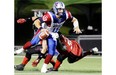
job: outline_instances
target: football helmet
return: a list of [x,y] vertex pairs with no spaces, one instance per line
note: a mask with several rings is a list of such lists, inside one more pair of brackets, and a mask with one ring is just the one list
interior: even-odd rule
[[65,10],[65,4],[63,2],[59,1],[58,1],[54,3],[53,6],[53,10],[55,14],[60,16],[63,15],[63,14]]

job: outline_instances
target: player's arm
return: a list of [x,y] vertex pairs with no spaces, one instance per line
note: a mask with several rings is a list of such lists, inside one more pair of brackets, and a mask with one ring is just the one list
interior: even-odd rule
[[74,28],[74,32],[76,32],[76,34],[82,33],[79,27],[79,25],[78,21],[74,16],[72,20]]
[[34,24],[36,28],[37,26],[38,30],[41,26],[40,23],[41,25],[41,20],[40,22],[39,17],[31,17],[27,18],[21,18],[17,20],[17,23],[22,24],[26,22],[33,22],[33,26]]
[[76,34],[82,33],[79,27],[79,23],[77,19],[74,17],[72,15],[68,10],[67,12],[67,16],[70,21],[71,19],[71,22],[73,22],[74,29],[73,27],[74,31],[75,33],[76,31]]
[[21,18],[17,20],[17,23],[22,24],[29,21],[35,22],[32,24],[34,25],[39,29],[41,27],[41,23],[45,22],[46,23],[47,22],[48,23],[50,19],[50,17],[47,12],[47,14],[44,13],[43,17],[39,18],[41,17],[34,17],[36,16],[27,18]]
[[32,17],[33,22],[34,21],[33,25],[34,25],[39,29],[41,26],[41,20],[40,22],[39,18],[35,17]]
[[48,26],[49,26],[51,22],[51,18],[48,12],[46,12],[43,16],[39,18],[35,18],[34,23],[34,24],[37,28],[41,28],[40,27],[42,23],[46,23],[47,25]]

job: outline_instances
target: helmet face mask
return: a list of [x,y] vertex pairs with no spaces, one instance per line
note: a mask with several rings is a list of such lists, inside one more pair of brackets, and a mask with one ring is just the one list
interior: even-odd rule
[[65,10],[65,6],[63,2],[59,1],[55,2],[53,6],[53,10],[56,15],[62,16]]

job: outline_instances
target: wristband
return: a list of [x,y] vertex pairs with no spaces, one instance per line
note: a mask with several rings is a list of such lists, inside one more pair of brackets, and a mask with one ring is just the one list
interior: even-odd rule
[[78,21],[77,20],[73,22],[74,29],[75,28],[79,26],[78,24]]

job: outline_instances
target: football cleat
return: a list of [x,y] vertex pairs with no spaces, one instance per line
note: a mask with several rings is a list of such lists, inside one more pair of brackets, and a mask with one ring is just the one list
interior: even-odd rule
[[94,54],[98,53],[98,49],[99,48],[95,47],[93,48],[92,49],[92,53]]
[[14,51],[14,55],[17,55],[16,51],[15,53]]
[[24,70],[24,66],[26,65],[21,64],[19,65],[15,65],[14,68],[15,70],[22,71]]
[[58,71],[58,69],[54,69],[53,67],[46,69],[49,71]]

